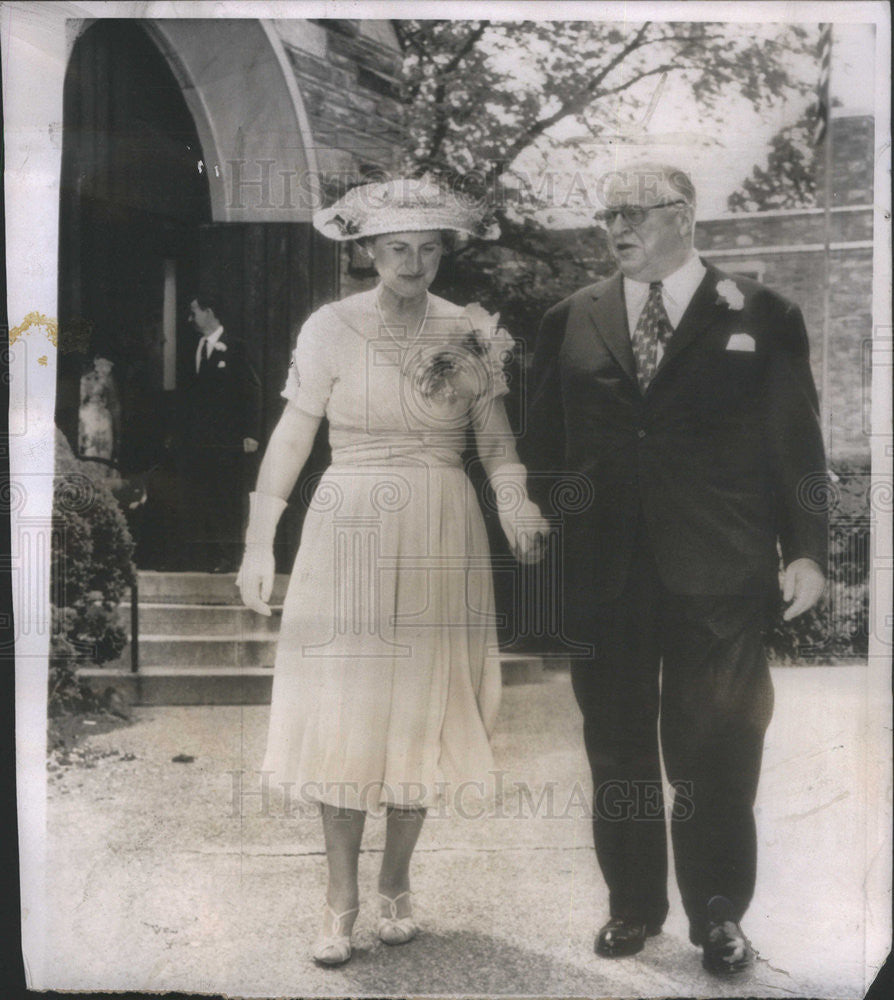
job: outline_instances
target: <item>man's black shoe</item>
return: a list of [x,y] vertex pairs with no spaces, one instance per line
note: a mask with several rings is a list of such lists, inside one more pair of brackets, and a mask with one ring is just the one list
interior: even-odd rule
[[733,918],[732,905],[725,897],[713,897],[708,903],[708,916],[703,939],[703,966],[707,971],[720,975],[737,974],[747,969],[753,962],[753,951],[738,922]]
[[624,957],[634,955],[643,949],[646,937],[661,933],[661,926],[648,924],[643,922],[612,918],[600,929],[597,936],[594,951],[602,957]]

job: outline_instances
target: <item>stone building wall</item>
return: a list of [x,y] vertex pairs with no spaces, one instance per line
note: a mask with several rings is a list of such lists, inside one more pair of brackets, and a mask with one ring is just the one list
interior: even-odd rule
[[285,48],[307,112],[316,145],[315,151],[324,191],[330,195],[364,176],[383,170],[391,170],[398,166],[404,138],[400,74],[402,55],[393,30],[387,22],[327,19],[318,21],[276,21],[276,27]]
[[[799,210],[795,209],[763,213],[739,213],[713,219],[698,220],[699,248],[707,252],[714,249],[812,245],[823,243],[825,222],[822,209]],[[854,206],[843,209],[833,209],[831,216],[831,239],[833,243],[873,240],[873,209],[869,203],[863,206]]]
[[[832,117],[831,124],[833,170],[832,207],[873,204],[874,196],[874,118],[870,115],[849,115],[845,117]],[[817,171],[817,204],[824,205],[824,189],[825,161],[821,156]]]
[[[400,75],[402,55],[393,29],[387,20],[327,20],[275,21],[303,100],[313,136],[322,198],[328,203],[362,179],[399,169],[405,137]],[[353,264],[351,247],[344,247],[338,258],[338,293],[341,298],[373,285],[374,275],[360,273]]]
[[[830,326],[828,382],[830,412],[828,450],[833,460],[869,461],[869,351],[872,334],[872,248],[833,250],[830,260]],[[711,251],[702,251],[705,258],[726,271],[755,277],[799,305],[803,313],[810,341],[812,369],[818,390],[822,391],[823,365],[823,306],[824,260],[822,251],[759,254],[736,258],[712,256]]]

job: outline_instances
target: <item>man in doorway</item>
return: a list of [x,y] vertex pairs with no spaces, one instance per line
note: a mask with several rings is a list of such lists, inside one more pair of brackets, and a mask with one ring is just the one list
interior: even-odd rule
[[260,382],[243,343],[225,330],[218,316],[219,304],[205,293],[197,293],[190,302],[189,321],[199,335],[183,395],[182,439],[184,443],[182,472],[186,493],[187,536],[190,550],[188,568],[219,572],[236,571],[241,546],[243,508],[249,488],[245,457],[257,452],[260,435]]
[[588,644],[593,656],[572,663],[573,688],[583,715],[585,743],[594,782],[594,835],[597,857],[609,889],[610,912],[595,941],[596,953],[610,958],[632,955],[660,930],[668,910],[665,817],[658,746],[676,795],[670,812],[675,869],[693,943],[703,949],[703,966],[721,975],[746,969],[753,954],[739,923],[753,895],[756,867],[756,835],[753,808],[773,693],[761,634],[779,600],[780,563],[785,620],[804,613],[822,596],[828,517],[815,498],[827,475],[805,328],[799,308],[757,282],[721,273],[694,252],[695,192],[687,173],[665,164],[642,164],[603,179],[601,217],[620,273],[572,295],[546,313],[534,357],[532,406],[526,453],[529,470],[570,471],[589,480],[593,502],[563,518],[564,624],[572,639]]

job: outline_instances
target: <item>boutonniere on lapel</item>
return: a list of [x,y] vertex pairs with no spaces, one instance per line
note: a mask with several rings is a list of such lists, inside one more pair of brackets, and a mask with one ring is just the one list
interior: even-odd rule
[[735,282],[730,279],[724,279],[717,284],[716,288],[719,302],[726,305],[730,310],[741,310],[744,306],[745,300],[743,294]]
[[[213,350],[223,352],[227,351],[227,345],[219,340],[213,344]],[[220,359],[217,364],[217,368],[226,368],[226,360]]]

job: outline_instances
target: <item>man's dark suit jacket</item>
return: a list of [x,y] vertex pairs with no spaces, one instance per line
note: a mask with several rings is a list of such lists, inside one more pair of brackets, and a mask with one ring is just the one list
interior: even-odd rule
[[[572,620],[587,621],[594,602],[609,601],[621,594],[637,539],[637,522],[644,524],[662,583],[674,593],[697,595],[756,595],[777,584],[780,542],[784,563],[807,556],[826,568],[827,525],[823,502],[826,467],[804,323],[799,309],[763,285],[707,266],[707,272],[666,348],[658,372],[643,395],[638,390],[620,274],[579,291],[552,308],[543,319],[532,370],[532,402],[528,432],[522,444],[532,495],[554,514],[562,516],[566,607]],[[568,475],[570,494],[579,493],[563,514],[561,474]]]
[[182,436],[188,451],[203,449],[223,449],[242,452],[244,437],[250,437],[260,441],[260,384],[257,374],[248,357],[244,344],[225,330],[217,342],[226,349],[215,349],[197,374],[193,363],[183,391]]

